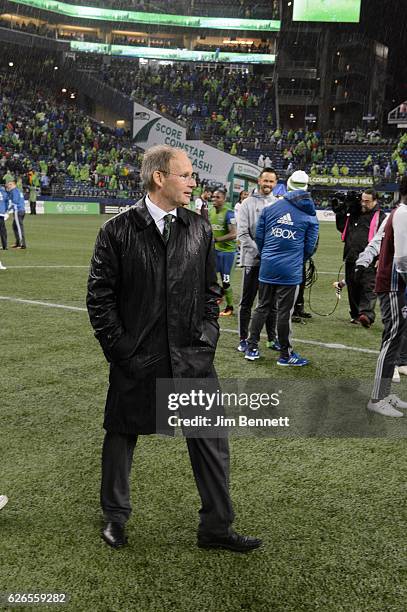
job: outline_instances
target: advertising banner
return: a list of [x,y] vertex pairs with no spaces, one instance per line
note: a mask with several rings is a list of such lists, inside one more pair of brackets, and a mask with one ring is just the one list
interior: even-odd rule
[[140,47],[128,45],[114,45],[102,43],[71,41],[70,46],[72,52],[76,52],[95,53],[105,55],[128,57],[132,57],[170,61],[211,62],[235,63],[271,65],[275,63],[275,54],[242,53],[192,50],[186,49],[164,49],[152,47]]
[[100,207],[100,213],[103,214],[117,214],[126,210],[132,205],[130,204],[117,205],[111,204],[101,204]]
[[206,178],[224,183],[231,183],[234,174],[256,178],[260,171],[256,165],[245,162],[234,156],[221,151],[214,147],[198,140],[187,140],[185,128],[142,105],[134,102],[133,125],[133,136],[135,143],[143,149],[147,149],[156,144],[166,144],[184,150],[191,160],[194,171],[199,174],[200,179]]
[[100,214],[100,206],[99,202],[58,201],[44,201],[44,210],[45,214]]
[[273,20],[208,17],[179,15],[104,8],[89,6],[77,6],[73,4],[56,0],[9,0],[17,5],[24,5],[79,19],[98,20],[127,23],[131,22],[143,24],[150,24],[181,27],[235,30],[250,30],[262,32],[280,31],[280,20]]
[[317,218],[320,221],[325,221],[334,222],[336,219],[335,213],[331,210],[327,209],[323,209],[323,210],[316,210]]
[[330,187],[370,187],[374,185],[373,177],[369,176],[342,176],[338,177],[326,175],[319,175],[315,176],[309,176],[309,184],[314,185]]
[[[44,202],[41,200],[37,200],[36,205],[36,214],[44,214]],[[25,200],[25,210],[26,214],[30,214],[30,205],[28,200]]]

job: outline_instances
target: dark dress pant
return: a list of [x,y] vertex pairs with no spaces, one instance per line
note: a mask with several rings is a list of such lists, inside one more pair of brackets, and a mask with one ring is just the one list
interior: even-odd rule
[[[242,285],[241,298],[239,306],[239,332],[241,340],[248,338],[248,334],[249,326],[252,314],[252,309],[259,287],[259,266],[244,266],[242,272]],[[267,336],[269,341],[275,341],[277,337],[276,325],[277,313],[274,303],[270,308],[270,312],[265,322],[266,326]]]
[[358,319],[361,314],[365,314],[369,319],[372,324],[375,319],[375,309],[377,297],[374,291],[375,285],[376,272],[375,268],[371,267],[366,268],[361,274],[359,282],[355,282],[354,276],[355,262],[346,262],[345,267],[345,277],[347,285],[349,305],[350,307],[350,315],[352,319]]
[[[186,438],[187,445],[194,476],[201,500],[199,533],[223,535],[227,533],[234,517],[232,505],[229,493],[229,450],[227,438]],[[123,524],[129,519],[131,512],[129,480],[133,459],[134,450],[138,439],[137,435],[106,432],[103,445],[102,466],[101,504],[105,521],[111,521]]]

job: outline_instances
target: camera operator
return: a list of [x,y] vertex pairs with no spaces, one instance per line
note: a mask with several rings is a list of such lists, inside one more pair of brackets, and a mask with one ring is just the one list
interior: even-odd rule
[[376,272],[375,260],[365,269],[355,277],[356,260],[376,233],[379,227],[385,218],[385,213],[380,210],[376,191],[372,189],[365,189],[360,197],[352,191],[344,197],[340,195],[332,200],[332,208],[336,216],[336,227],[341,233],[341,237],[344,244],[345,277],[347,285],[350,310],[350,322],[354,324],[360,324],[369,329],[375,319],[375,306],[377,297],[374,292]]

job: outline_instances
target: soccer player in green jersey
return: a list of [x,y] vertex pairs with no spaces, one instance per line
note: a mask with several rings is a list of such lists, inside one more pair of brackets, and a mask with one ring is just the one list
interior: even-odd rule
[[233,294],[230,282],[230,277],[234,263],[236,252],[236,223],[234,211],[228,207],[226,200],[226,193],[222,190],[216,190],[213,194],[213,207],[209,212],[209,220],[211,224],[215,243],[217,271],[221,276],[222,285],[227,307],[219,314],[222,316],[229,316],[233,315]]

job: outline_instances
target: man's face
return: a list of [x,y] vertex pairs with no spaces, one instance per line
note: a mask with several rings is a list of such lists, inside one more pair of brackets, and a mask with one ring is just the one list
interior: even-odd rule
[[188,205],[190,201],[192,190],[196,184],[195,180],[192,176],[193,171],[191,162],[184,152],[178,151],[171,159],[169,165],[168,173],[160,172],[161,183],[160,198],[161,199],[174,207],[179,207]]
[[221,209],[224,204],[225,200],[225,195],[224,193],[219,191],[215,191],[213,195],[213,201],[212,199],[213,204],[216,209],[217,210]]
[[15,183],[13,182],[7,182],[5,186],[7,191],[11,191],[15,186]]
[[361,200],[361,207],[362,213],[368,212],[372,210],[376,205],[378,200],[374,200],[372,195],[370,194],[362,193]]
[[202,195],[202,197],[205,201],[209,201],[211,200],[212,192],[208,190],[205,190]]
[[277,175],[273,172],[266,172],[261,175],[258,180],[259,193],[266,196],[270,194],[275,186],[277,185]]

